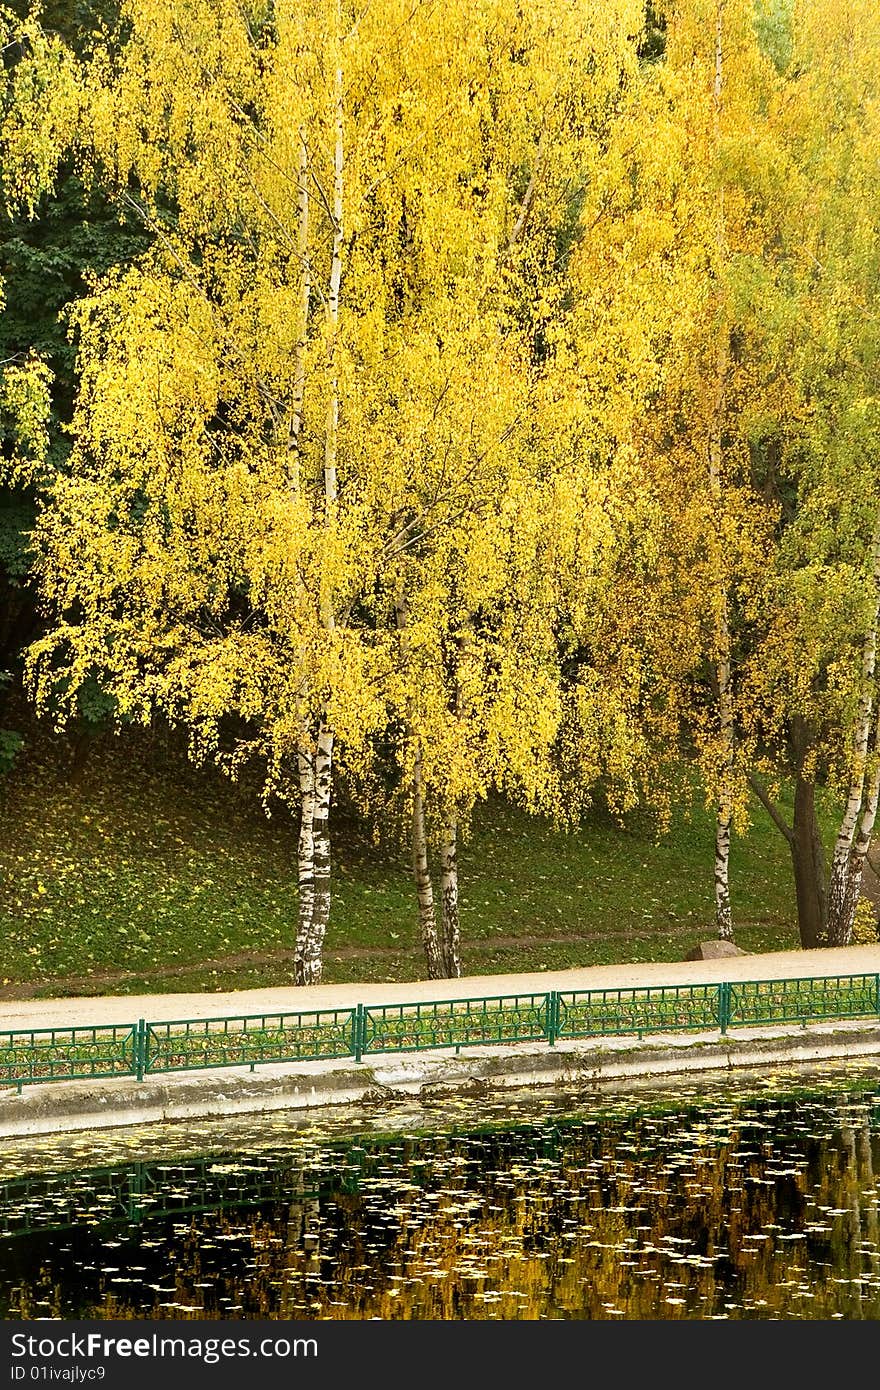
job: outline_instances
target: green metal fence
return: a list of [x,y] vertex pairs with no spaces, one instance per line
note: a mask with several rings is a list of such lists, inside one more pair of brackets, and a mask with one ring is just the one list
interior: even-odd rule
[[363,1012],[363,1053],[397,1052],[480,1044],[554,1040],[551,1026],[554,1015],[553,994],[542,993],[376,1006],[366,1007]]
[[646,1033],[688,1030],[726,1029],[727,1021],[724,1016],[723,985],[712,984],[564,992],[559,994],[559,1010],[558,1037],[577,1038],[634,1034],[640,1037]]
[[253,1068],[258,1064],[358,1056],[359,1008],[169,1021],[140,1024],[142,1074],[245,1065]]
[[25,1084],[53,1081],[90,1079],[137,1074],[138,1048],[138,1030],[135,1024],[91,1026],[1,1032],[0,1037],[0,1084],[13,1084],[20,1091]]
[[870,1017],[880,1015],[880,974],[859,975],[738,982],[729,984],[730,1025],[749,1025],[791,1022],[798,1022],[805,1026],[809,1021]]
[[17,1087],[42,1082],[127,1076],[142,1080],[145,1075],[234,1066],[348,1058],[359,1062],[366,1055],[503,1043],[542,1042],[594,1037],[716,1030],[781,1023],[880,1018],[880,973],[752,981],[519,994],[281,1013],[0,1032],[0,1083]]

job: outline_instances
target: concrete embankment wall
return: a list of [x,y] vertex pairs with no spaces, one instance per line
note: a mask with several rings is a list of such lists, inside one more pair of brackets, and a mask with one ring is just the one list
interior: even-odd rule
[[657,1036],[642,1042],[630,1038],[542,1045],[526,1044],[466,1048],[458,1055],[450,1051],[371,1058],[360,1065],[351,1061],[261,1065],[253,1072],[241,1067],[146,1078],[142,1083],[131,1078],[27,1085],[19,1096],[13,1089],[0,1090],[0,1139],[155,1123],[362,1104],[401,1096],[425,1099],[459,1091],[467,1093],[529,1087],[569,1089],[607,1088],[651,1080],[658,1082],[701,1073],[724,1074],[740,1069],[774,1070],[849,1059],[876,1064],[880,1078],[880,1023],[860,1023],[740,1030],[734,1035]]

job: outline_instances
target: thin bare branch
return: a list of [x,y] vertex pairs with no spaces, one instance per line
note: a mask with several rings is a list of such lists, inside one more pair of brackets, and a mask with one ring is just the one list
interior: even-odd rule
[[748,784],[769,815],[776,826],[789,844],[793,844],[795,839],[794,832],[785,820],[778,808],[772,800],[763,784],[755,774],[749,773],[747,777]]

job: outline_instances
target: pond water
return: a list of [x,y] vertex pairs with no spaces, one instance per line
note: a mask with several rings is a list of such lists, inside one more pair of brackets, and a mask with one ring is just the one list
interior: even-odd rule
[[314,1123],[288,1115],[192,1126],[169,1126],[0,1145],[0,1315],[6,1318],[250,1318],[343,1319],[880,1318],[880,1074],[876,1067],[793,1075],[627,1093],[522,1093],[357,1112]]

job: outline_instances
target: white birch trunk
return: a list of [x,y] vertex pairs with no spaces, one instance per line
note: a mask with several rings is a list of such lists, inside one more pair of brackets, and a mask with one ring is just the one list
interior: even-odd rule
[[731,829],[731,800],[734,757],[734,722],[731,692],[731,669],[729,623],[726,597],[723,596],[719,613],[717,639],[719,653],[716,666],[718,697],[719,728],[722,751],[722,761],[720,771],[720,793],[716,809],[715,852],[714,879],[716,932],[720,939],[733,940],[733,929],[729,882],[729,872]]
[[[334,734],[322,719],[318,732],[314,767],[313,858],[313,895],[310,927],[297,951],[296,976],[298,985],[316,983],[321,980],[323,964],[323,945],[329,920],[331,901],[331,862],[330,817],[332,785]],[[337,500],[336,460],[339,415],[337,353],[343,238],[343,170],[344,166],[343,83],[342,67],[338,66],[335,73],[334,94],[335,145],[334,152],[333,230],[330,275],[327,305],[330,380],[325,439],[324,484],[325,526],[333,523]],[[325,582],[322,587],[320,606],[322,626],[330,633],[336,627],[329,585]]]
[[850,858],[849,878],[846,911],[846,944],[851,938],[856,909],[861,895],[864,870],[873,835],[880,798],[880,767],[874,773],[867,793],[861,818]]
[[296,961],[297,983],[312,984],[320,982],[323,963],[323,945],[330,914],[331,871],[329,822],[332,779],[333,732],[322,724],[319,731],[315,761],[315,783],[313,829],[314,886],[310,930]]
[[417,894],[420,929],[429,979],[444,979],[444,963],[438,934],[432,883],[428,859],[421,753],[416,743],[414,756],[412,836],[412,865]]
[[875,773],[867,790],[857,832],[847,861],[846,878],[841,890],[840,886],[832,883],[837,890],[834,907],[836,915],[832,921],[829,913],[828,944],[845,945],[850,944],[857,906],[861,895],[864,869],[874,829],[880,797],[880,768]]
[[293,491],[298,494],[301,484],[301,439],[303,408],[305,389],[305,356],[308,332],[311,286],[308,239],[309,233],[308,155],[305,132],[301,129],[300,134],[298,181],[297,253],[299,258],[300,283],[299,334],[294,351],[294,375],[290,417],[290,484]]
[[[425,954],[428,979],[440,979],[444,977],[444,963],[437,923],[429,861],[425,818],[424,793],[421,750],[413,736],[413,716],[412,701],[408,700],[407,718],[408,732],[413,744],[411,847],[413,877],[416,888],[420,934]],[[402,587],[395,601],[396,626],[400,635],[401,653],[405,665],[408,661],[410,648],[407,630],[407,603]]]
[[[828,902],[828,940],[831,945],[846,945],[851,937],[853,919],[861,886],[863,868],[877,807],[873,785],[866,790],[867,769],[874,704],[878,629],[880,622],[880,518],[878,518],[872,542],[871,558],[872,610],[862,649],[860,698],[852,737],[852,772],[844,812],[836,838],[831,868]],[[868,827],[868,839],[861,850],[866,823]]]
[[[304,133],[300,131],[297,245],[300,262],[300,319],[294,357],[294,377],[290,408],[288,439],[288,482],[291,493],[297,497],[301,487],[301,434],[305,379],[305,357],[310,299],[310,280],[308,254],[309,199],[308,194],[308,153]],[[315,789],[315,764],[313,750],[303,737],[297,747],[297,767],[300,795],[300,829],[298,851],[299,909],[294,976],[300,984],[301,963],[308,953],[308,943],[311,936],[315,889],[314,836]]]
[[298,772],[300,793],[300,828],[298,852],[299,921],[296,944],[295,977],[297,984],[306,982],[302,978],[302,962],[308,954],[308,944],[311,937],[315,889],[314,830],[315,796],[315,763],[312,749],[302,742],[297,749]]
[[[721,592],[718,608],[715,639],[716,645],[715,670],[717,692],[720,750],[718,797],[716,808],[714,867],[715,916],[716,932],[720,939],[733,940],[733,929],[729,882],[729,869],[732,813],[731,807],[734,760],[734,713],[732,695],[732,663],[728,605],[726,592]],[[718,349],[718,382],[714,430],[709,449],[709,478],[711,495],[721,505],[721,460],[722,454],[721,431],[723,404],[724,374],[726,362],[723,348]]]
[[322,951],[330,910],[330,849],[329,826],[333,741],[333,733],[321,724],[314,751],[300,752],[300,776],[302,811],[300,838],[300,929],[297,940],[295,963],[295,980],[298,985],[319,983],[322,975]]
[[[716,810],[714,869],[715,916],[716,932],[720,939],[733,940],[733,930],[729,883],[732,782],[734,762],[734,721],[732,695],[731,647],[727,592],[721,591],[716,627],[716,674],[720,744],[719,793]],[[722,437],[727,355],[722,326],[717,355],[717,375],[712,434],[709,443],[709,483],[711,496],[720,507],[722,499]],[[713,92],[716,142],[720,140],[720,126],[723,92],[723,28],[724,2],[718,4],[716,20],[716,60]],[[719,191],[716,232],[719,261],[724,255],[725,233],[724,186]]]
[[339,297],[342,271],[344,190],[343,70],[338,66],[335,76],[335,128],[333,208],[333,230],[330,279],[327,305],[329,368],[330,385],[327,414],[324,470],[326,503],[329,517],[333,512],[337,498],[337,444],[339,415],[338,374]]
[[460,917],[459,908],[457,853],[457,820],[453,817],[448,824],[441,851],[442,940],[445,974],[447,978],[460,978],[461,972]]
[[714,888],[715,892],[715,919],[717,936],[724,940],[733,940],[733,930],[729,883],[729,868],[731,829],[731,817],[728,806],[721,802],[716,811],[715,858]]

